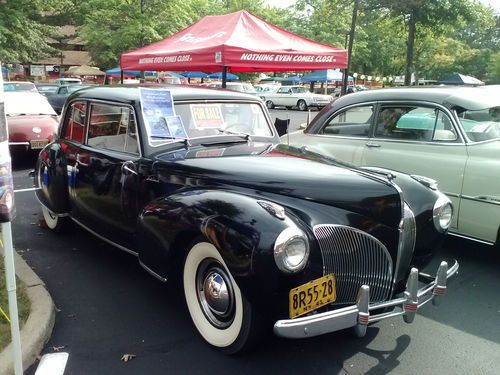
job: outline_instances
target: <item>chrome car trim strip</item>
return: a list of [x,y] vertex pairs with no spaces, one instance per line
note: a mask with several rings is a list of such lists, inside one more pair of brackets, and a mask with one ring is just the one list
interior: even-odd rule
[[480,243],[487,245],[491,245],[489,246],[495,245],[495,242],[488,241],[475,238],[475,237],[468,236],[461,234],[456,233],[451,231],[449,231],[448,234],[453,236],[456,237],[465,239]]
[[71,218],[72,220],[80,226],[88,231],[97,237],[125,252],[138,257],[138,253],[131,250],[108,239],[97,233],[80,222],[76,219],[72,217]]
[[8,142],[8,144],[9,146],[14,145],[21,145],[28,146],[31,144],[28,142]]
[[411,260],[413,256],[416,240],[416,224],[413,212],[407,203],[403,202],[403,215],[398,230],[399,230],[398,251],[396,266],[394,273],[395,276],[393,280],[393,289],[400,274],[409,268]]
[[35,193],[35,197],[38,201],[40,205],[44,207],[52,213],[52,215],[59,217],[68,217],[69,215],[69,213],[60,213],[60,214],[52,212],[49,207],[42,203],[36,194]]
[[[274,333],[280,337],[293,338],[307,338],[333,332],[355,326],[357,335],[361,337],[365,334],[367,324],[396,316],[402,315],[407,323],[411,323],[419,308],[431,301],[437,306],[446,292],[447,279],[457,273],[459,266],[456,261],[450,269],[445,261],[440,263],[437,274],[433,281],[418,290],[419,276],[418,269],[412,268],[406,289],[402,296],[392,300],[378,303],[365,303],[369,296],[369,286],[364,285],[360,288],[357,303],[351,306],[339,309],[292,319],[278,320],[274,325]],[[383,309],[393,307],[392,311],[375,314],[370,313],[376,310]]]
[[41,188],[35,187],[31,188],[21,189],[14,190],[14,193],[27,192],[39,190],[41,190]]
[[167,279],[161,276],[155,272],[143,263],[139,257],[139,264],[151,275],[162,282],[167,282]]
[[500,205],[500,197],[496,196],[486,195],[477,196],[473,197],[472,196],[462,195],[461,198],[464,199],[475,201],[479,202],[492,204],[496,205]]
[[313,226],[313,232],[319,244],[323,261],[323,275],[334,274],[337,286],[337,295],[336,304],[355,303],[359,288],[366,284],[372,286],[372,300],[377,301],[383,301],[391,296],[393,285],[392,279],[393,271],[393,263],[389,252],[382,242],[373,236],[358,229],[342,225],[330,224],[322,224]]

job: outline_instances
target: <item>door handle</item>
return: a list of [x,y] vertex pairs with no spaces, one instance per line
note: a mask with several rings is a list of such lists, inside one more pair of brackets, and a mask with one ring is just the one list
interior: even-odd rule
[[88,162],[88,155],[84,155],[78,154],[76,156],[76,163],[80,165],[85,167],[89,167],[90,164]]
[[367,148],[368,147],[372,147],[376,148],[377,147],[381,147],[380,144],[379,144],[375,142],[370,141],[366,143]]
[[127,161],[123,163],[121,167],[122,174],[127,175],[138,175],[135,164],[131,161]]

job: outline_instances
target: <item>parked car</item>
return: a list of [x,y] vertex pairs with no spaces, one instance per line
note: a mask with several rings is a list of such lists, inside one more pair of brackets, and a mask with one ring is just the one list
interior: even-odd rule
[[274,92],[268,93],[265,96],[265,102],[268,108],[271,109],[275,107],[285,107],[288,109],[295,107],[302,111],[306,110],[310,107],[322,108],[334,100],[330,95],[315,94],[308,91],[307,88],[300,86],[282,86]]
[[38,92],[43,95],[47,97],[51,95],[56,93],[59,86],[57,84],[51,83],[36,83],[35,85]]
[[450,230],[453,234],[491,244],[498,243],[500,224],[500,180],[492,177],[500,166],[500,117],[494,117],[495,108],[500,108],[500,86],[471,88],[457,87],[413,88],[387,89],[366,91],[340,98],[317,115],[306,130],[291,134],[282,140],[297,146],[306,146],[323,154],[361,166],[374,166],[392,169],[412,174],[428,176],[436,180],[443,192],[453,201],[456,211]]
[[[255,89],[252,84],[243,82],[226,82],[226,89],[236,91],[253,95],[257,95],[257,91]],[[212,88],[216,88],[221,89],[222,87],[222,83],[210,83],[208,86]]]
[[19,91],[14,91],[10,92],[5,92],[5,111],[9,136],[9,148],[14,157],[17,154],[33,151],[37,152],[54,139],[52,138],[57,131],[59,120],[57,115],[48,102],[46,98],[37,92]]
[[55,111],[60,114],[65,103],[70,94],[78,90],[85,88],[90,87],[90,85],[76,84],[74,85],[68,85],[58,86],[56,92],[50,95],[47,95],[47,99]]
[[68,77],[64,77],[66,78],[58,78],[55,80],[56,84],[62,86],[71,85],[75,85],[82,84],[82,80],[78,78]]
[[[173,280],[179,272],[189,313],[198,332],[211,345],[227,353],[236,353],[252,345],[268,322],[274,323],[274,332],[282,337],[305,338],[352,327],[363,337],[369,323],[389,317],[388,310],[411,322],[417,310],[430,299],[436,301],[445,291],[447,278],[456,272],[459,264],[440,263],[436,278],[419,273],[418,269],[426,265],[443,240],[451,219],[451,202],[439,191],[429,187],[425,178],[414,178],[398,173],[354,168],[305,150],[281,145],[264,103],[257,97],[230,91],[181,86],[166,89],[119,87],[97,87],[75,92],[68,100],[57,139],[40,153],[35,172],[36,191],[47,226],[56,231],[62,230],[69,219],[120,249],[137,257],[142,267],[161,281]],[[426,281],[426,286],[418,289],[418,279]]]
[[28,91],[37,92],[37,88],[33,82],[25,81],[10,81],[8,82],[4,82],[3,85],[3,89],[5,92],[16,91]]

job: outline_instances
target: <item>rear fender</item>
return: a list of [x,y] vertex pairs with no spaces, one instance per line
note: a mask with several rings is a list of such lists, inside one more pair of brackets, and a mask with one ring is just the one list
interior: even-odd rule
[[188,191],[157,199],[146,206],[139,217],[137,237],[140,261],[148,268],[159,276],[166,279],[181,266],[186,252],[192,246],[193,242],[200,239],[211,243],[218,249],[231,273],[238,283],[244,284],[254,277],[252,263],[255,252],[272,252],[277,235],[287,226],[287,219],[280,219],[261,206],[258,199],[228,191],[198,190]]
[[70,210],[68,190],[67,166],[64,153],[59,144],[55,143],[51,143],[44,148],[40,153],[35,166],[34,182],[36,189],[36,195],[41,204],[45,206],[56,214],[67,214]]

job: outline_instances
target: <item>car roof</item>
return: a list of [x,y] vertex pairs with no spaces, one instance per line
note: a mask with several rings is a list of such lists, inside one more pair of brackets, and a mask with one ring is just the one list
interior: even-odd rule
[[101,86],[84,88],[75,92],[71,95],[71,99],[79,98],[84,99],[112,100],[118,102],[131,103],[140,101],[139,87],[154,89],[169,89],[175,101],[192,100],[246,100],[259,101],[255,96],[234,91],[228,91],[196,86],[178,85],[156,85],[154,86]]
[[337,99],[332,105],[336,107],[366,102],[377,101],[404,100],[430,102],[434,102],[450,108],[454,108],[459,107],[470,110],[477,110],[500,105],[500,85],[489,85],[491,86],[468,87],[461,86],[415,87],[410,88],[408,87],[397,88],[377,89],[358,92]]

